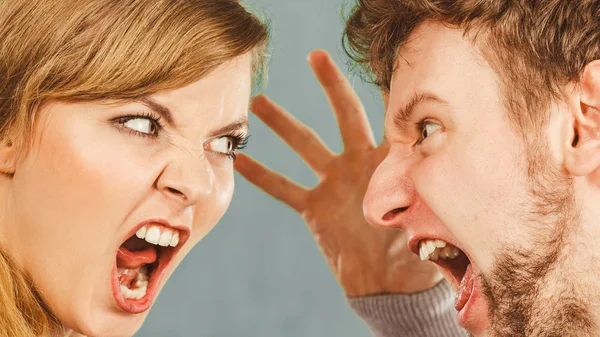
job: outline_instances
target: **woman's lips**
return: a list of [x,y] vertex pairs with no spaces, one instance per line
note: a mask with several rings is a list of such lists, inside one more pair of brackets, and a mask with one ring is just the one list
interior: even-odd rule
[[158,264],[155,269],[150,271],[146,292],[142,298],[138,299],[133,299],[125,298],[121,289],[122,284],[119,275],[117,264],[115,263],[112,274],[112,285],[113,295],[120,309],[131,314],[137,314],[142,313],[150,309],[155,299],[168,266],[172,258],[174,250],[173,250],[159,254],[158,260]]
[[[162,281],[167,274],[168,267],[173,258],[189,238],[190,232],[188,228],[180,226],[174,227],[164,220],[153,219],[142,222],[130,231],[130,236],[124,239],[122,244],[117,250],[111,277],[111,286],[114,298],[119,308],[128,313],[137,314],[149,310],[162,284]],[[177,233],[178,239],[175,248],[163,242],[158,243],[155,237],[144,238],[144,233],[149,232],[151,228],[154,233],[159,230],[161,236],[166,232],[168,237]]]

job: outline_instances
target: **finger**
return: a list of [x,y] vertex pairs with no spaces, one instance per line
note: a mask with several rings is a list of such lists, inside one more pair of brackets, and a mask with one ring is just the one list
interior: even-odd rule
[[263,95],[260,95],[253,99],[251,109],[254,114],[260,119],[286,142],[319,176],[323,175],[327,166],[335,156],[326,146],[314,131],[303,124],[282,108]]
[[375,147],[375,141],[370,124],[366,115],[363,105],[344,75],[325,51],[317,50],[309,54],[309,62],[317,78],[321,84],[334,111],[345,147],[353,149],[371,148]]
[[249,181],[273,197],[285,203],[299,213],[303,211],[305,207],[308,191],[306,188],[298,185],[287,178],[279,174],[272,171],[248,156],[243,154],[237,154],[234,166],[237,171]]

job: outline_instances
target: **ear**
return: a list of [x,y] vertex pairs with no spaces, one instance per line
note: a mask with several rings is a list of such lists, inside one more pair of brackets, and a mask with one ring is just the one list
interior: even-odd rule
[[0,173],[1,173],[7,176],[11,176],[14,175],[16,166],[16,155],[17,151],[15,150],[15,146],[13,142],[9,139],[4,139],[0,140]]
[[565,162],[566,168],[570,173],[576,176],[587,176],[600,168],[600,60],[595,60],[587,65],[582,74],[579,85],[579,100],[578,104],[570,104],[572,112],[570,118],[572,131],[569,132],[571,136],[568,140]]

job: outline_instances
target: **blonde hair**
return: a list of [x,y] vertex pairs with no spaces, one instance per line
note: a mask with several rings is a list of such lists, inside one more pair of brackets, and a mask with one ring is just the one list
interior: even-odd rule
[[45,336],[52,336],[57,334],[61,328],[58,321],[41,303],[30,281],[6,253],[0,250],[0,309],[2,314],[0,314],[0,335],[9,337],[24,336],[22,337]]
[[[97,100],[110,99],[129,100],[160,91],[183,87],[198,80],[222,64],[244,54],[252,53],[255,71],[255,83],[262,77],[269,35],[267,25],[241,5],[238,0],[5,0],[0,2],[0,140],[16,147],[21,155],[30,150],[33,130],[40,107],[50,100]],[[0,336],[51,336],[60,328],[59,323],[46,309],[26,275],[11,260],[7,252],[0,252]]]

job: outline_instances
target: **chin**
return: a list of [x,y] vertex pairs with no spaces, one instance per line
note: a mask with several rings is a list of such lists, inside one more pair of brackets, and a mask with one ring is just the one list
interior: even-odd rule
[[[136,315],[114,312],[103,312],[101,313],[96,313],[93,318],[89,318],[84,321],[79,322],[75,327],[71,328],[74,332],[87,337],[132,337],[141,327],[146,318],[147,313],[137,314]],[[77,334],[73,335],[79,337]]]

